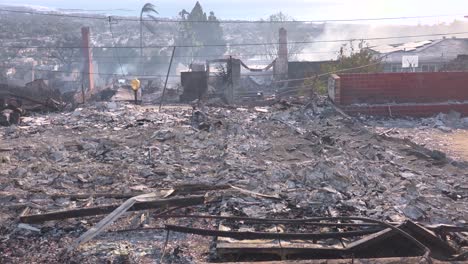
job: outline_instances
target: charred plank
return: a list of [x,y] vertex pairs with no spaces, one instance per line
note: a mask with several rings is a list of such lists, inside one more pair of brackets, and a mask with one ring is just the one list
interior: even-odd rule
[[[51,212],[43,214],[30,215],[20,216],[20,221],[24,223],[37,223],[54,220],[59,220],[71,218],[101,215],[110,213],[120,206],[120,203],[115,205],[107,205],[95,207],[77,209],[71,210]],[[153,209],[165,207],[169,207],[190,206],[202,204],[204,203],[204,196],[188,196],[190,197],[178,198],[164,199],[149,201],[141,202],[137,202],[127,211],[136,211]]]

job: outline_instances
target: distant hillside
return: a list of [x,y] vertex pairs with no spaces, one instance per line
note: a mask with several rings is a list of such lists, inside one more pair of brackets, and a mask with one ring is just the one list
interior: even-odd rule
[[[91,18],[105,18],[94,14],[80,14],[91,17],[90,19],[69,17],[62,13],[53,12],[53,14],[63,14],[65,17],[4,12],[0,12],[0,43],[3,47],[14,46],[80,46],[81,33],[80,28],[84,26],[91,27],[93,46],[139,46],[139,21],[123,21],[114,16],[112,24],[114,39],[110,33],[108,20]],[[358,24],[280,23],[221,23],[225,40],[228,44],[257,43],[276,42],[277,29],[282,26],[287,28],[290,42],[328,41],[330,40],[357,39],[373,37],[399,36],[468,31],[468,22],[456,21],[450,24],[443,24],[431,26],[378,26]],[[80,66],[72,66],[80,63],[81,50],[42,49],[34,50],[22,50],[1,48],[0,55],[3,64],[14,63],[21,64],[29,58],[34,60],[41,65],[49,65],[63,69],[71,70]],[[207,54],[201,58],[178,58],[177,62],[185,64],[195,60],[215,59],[231,54],[244,60],[255,59],[255,63],[262,64],[268,64],[273,59],[275,51],[268,45],[256,46],[229,46],[225,54]],[[291,60],[327,60],[335,58],[340,47],[345,42],[328,42],[322,43],[299,44],[292,51]],[[144,30],[144,43],[148,46],[160,45],[165,46],[173,45],[180,30],[180,24],[170,19],[162,22],[149,22],[152,32]],[[118,54],[109,50],[94,50],[101,71],[108,72],[114,72],[118,69],[117,62],[117,55],[127,69],[131,69],[137,58],[138,50],[119,50]],[[154,61],[155,70],[161,68],[162,73],[166,67],[169,59],[170,48],[145,49],[145,55],[148,60]],[[375,45],[397,43],[432,38],[425,37],[421,38],[406,38],[376,41],[369,41],[368,45]],[[0,6],[0,9],[33,10],[23,7]],[[468,37],[467,33],[456,37]]]

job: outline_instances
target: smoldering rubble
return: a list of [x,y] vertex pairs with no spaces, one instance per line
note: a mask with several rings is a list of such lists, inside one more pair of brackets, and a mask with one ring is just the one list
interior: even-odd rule
[[25,87],[2,84],[0,84],[0,126],[18,125],[21,121],[21,116],[26,116],[32,112],[40,112],[59,111],[64,109],[66,105],[62,99],[62,95],[59,90],[53,88],[48,86],[44,80],[37,80],[26,84]]
[[[345,231],[371,233],[375,231],[327,227],[291,226],[275,223],[252,227],[245,219],[233,225],[219,219],[180,217],[192,215],[239,217],[250,219],[303,219],[317,217],[364,217],[390,223],[417,223],[426,227],[448,225],[465,229],[468,217],[468,171],[466,162],[454,159],[440,151],[427,148],[408,139],[395,137],[386,129],[376,131],[361,121],[341,114],[328,101],[319,101],[316,106],[283,102],[260,108],[224,107],[203,107],[195,111],[192,107],[179,105],[167,106],[160,113],[154,106],[137,106],[126,103],[109,102],[89,103],[69,112],[38,114],[23,118],[20,125],[0,128],[0,201],[1,205],[0,250],[2,263],[156,263],[197,263],[219,260],[221,238],[214,240],[209,236],[198,236],[202,230],[290,233],[310,232],[321,233]],[[202,202],[164,204],[124,213],[105,230],[89,241],[69,250],[81,235],[95,226],[107,214],[123,203],[124,199],[155,192],[162,199],[203,197]],[[466,233],[447,236],[444,243],[455,250],[452,257],[466,250]],[[320,243],[315,239],[307,242],[324,246],[350,245],[357,238],[334,239],[329,237]],[[77,216],[63,215],[48,219],[45,215],[39,220],[33,218],[50,212],[75,210]],[[109,205],[117,205],[92,216],[80,217],[81,209],[97,208],[94,213]],[[242,235],[228,233],[234,238],[241,239]],[[360,220],[342,223],[363,224]]]

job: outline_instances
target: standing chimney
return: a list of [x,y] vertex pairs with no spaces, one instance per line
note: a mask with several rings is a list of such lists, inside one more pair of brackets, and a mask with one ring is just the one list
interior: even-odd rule
[[280,80],[287,79],[288,71],[288,49],[287,30],[284,28],[280,28],[279,31],[279,36],[278,55],[277,60],[275,64],[276,64],[275,74],[277,74],[276,78]]
[[90,46],[90,31],[89,27],[82,27],[81,31],[82,33],[83,50],[84,60],[84,67],[83,71],[84,79],[84,83],[85,87],[88,87],[88,93],[92,93],[94,89],[94,77],[92,54]]

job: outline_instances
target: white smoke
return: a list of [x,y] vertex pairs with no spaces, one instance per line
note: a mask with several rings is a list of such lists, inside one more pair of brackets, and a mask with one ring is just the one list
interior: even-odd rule
[[[380,24],[376,25],[350,24],[325,24],[323,32],[317,37],[309,40],[312,41],[317,41],[317,43],[305,44],[301,55],[297,56],[297,60],[310,61],[316,61],[336,59],[339,51],[343,44],[349,44],[349,41],[335,42],[331,40],[345,40],[354,39],[355,48],[357,48],[359,43],[362,39],[396,37],[422,35],[444,34],[448,37],[467,38],[468,34],[457,34],[453,35],[448,33],[468,32],[468,22],[455,21],[449,24],[442,23],[437,25],[418,25],[414,26],[404,25],[384,25]],[[365,40],[366,44],[371,47],[376,46],[394,44],[398,44],[417,41],[441,39],[444,36],[426,36],[424,37],[415,37],[397,38],[378,40]]]

